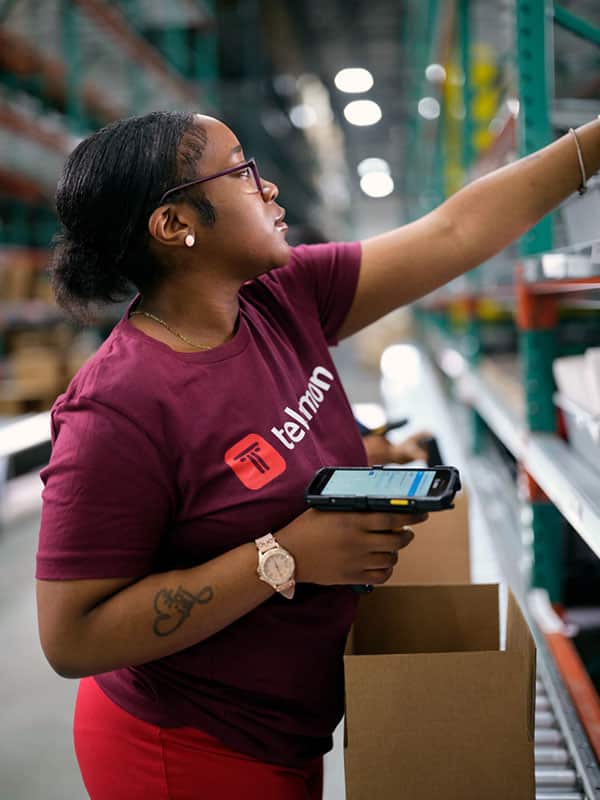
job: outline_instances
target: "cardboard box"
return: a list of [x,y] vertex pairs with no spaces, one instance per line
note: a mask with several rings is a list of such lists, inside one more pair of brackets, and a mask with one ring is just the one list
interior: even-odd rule
[[399,559],[392,575],[386,585],[467,584],[471,581],[470,566],[468,498],[464,491],[456,496],[454,509],[431,513],[427,522],[415,526],[415,538],[410,545],[399,552]]
[[347,800],[473,800],[485,797],[515,800],[532,800],[535,796],[534,761],[535,650],[531,634],[514,598],[510,595],[507,622],[506,651],[499,651],[499,620],[498,587],[494,585],[380,587],[363,597],[351,637],[350,654],[345,656],[346,697],[345,766]]

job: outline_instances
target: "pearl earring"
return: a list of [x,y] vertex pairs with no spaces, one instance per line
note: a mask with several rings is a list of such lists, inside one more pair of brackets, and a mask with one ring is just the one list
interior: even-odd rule
[[195,238],[193,234],[188,234],[185,238],[185,245],[190,248],[194,246],[195,242]]

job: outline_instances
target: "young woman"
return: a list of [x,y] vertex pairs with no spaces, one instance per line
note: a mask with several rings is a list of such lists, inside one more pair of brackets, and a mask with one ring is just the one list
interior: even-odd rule
[[45,485],[37,568],[39,628],[45,655],[59,675],[81,679],[75,714],[75,746],[84,781],[92,800],[218,799],[315,800],[321,797],[322,758],[343,712],[343,649],[358,601],[351,584],[384,584],[419,518],[376,514],[321,513],[305,509],[302,490],[320,465],[365,464],[364,450],[327,347],[492,256],[585,182],[600,166],[600,121],[588,124],[537,153],[473,183],[419,221],[360,243],[288,247],[277,187],[260,176],[231,130],[219,120],[199,115],[156,113],[115,123],[84,140],[68,158],[56,197],[63,230],[52,270],[59,302],[80,314],[92,303],[112,301],[135,286],[139,292],[98,353],[84,366],[52,409],[53,454],[42,475]]

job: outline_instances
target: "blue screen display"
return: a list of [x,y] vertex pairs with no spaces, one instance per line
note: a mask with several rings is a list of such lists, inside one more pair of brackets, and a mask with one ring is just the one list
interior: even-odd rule
[[407,497],[426,497],[435,477],[436,471],[419,469],[411,470],[396,470],[392,469],[376,470],[350,470],[338,469],[332,475],[321,492],[322,496],[362,496],[400,498]]

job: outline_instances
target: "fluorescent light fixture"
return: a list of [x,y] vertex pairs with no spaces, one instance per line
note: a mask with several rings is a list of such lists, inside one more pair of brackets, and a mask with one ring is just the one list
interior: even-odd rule
[[440,105],[437,99],[430,97],[424,97],[419,100],[418,107],[418,113],[424,118],[430,120],[437,119],[440,114]]
[[313,107],[305,104],[295,105],[290,111],[289,116],[291,121],[294,126],[300,129],[306,129],[316,124],[318,120],[317,113]]
[[433,83],[441,83],[445,81],[446,77],[446,72],[445,68],[441,65],[436,63],[432,63],[427,66],[425,70],[426,79]]
[[366,158],[359,163],[357,167],[357,171],[360,177],[362,177],[369,173],[377,172],[381,173],[390,174],[389,164],[384,159],[372,157],[373,158]]
[[385,197],[392,193],[394,189],[394,184],[393,180],[389,174],[385,172],[368,172],[360,179],[360,186],[363,192],[370,197],[377,198]]
[[372,87],[374,83],[373,77],[368,70],[361,68],[346,68],[339,71],[334,78],[335,85],[341,91],[347,93],[360,93],[368,91]]
[[377,123],[382,117],[382,112],[380,106],[372,100],[357,100],[349,103],[344,109],[344,115],[347,121],[356,126],[368,126]]

